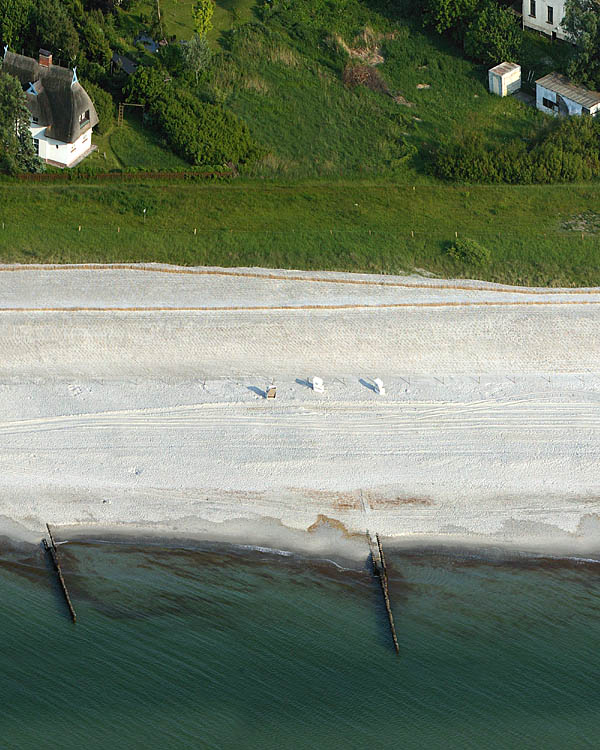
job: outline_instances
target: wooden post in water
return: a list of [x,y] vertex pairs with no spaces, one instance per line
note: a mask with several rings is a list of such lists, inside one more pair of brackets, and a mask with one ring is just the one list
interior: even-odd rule
[[399,654],[400,652],[389,595],[387,569],[381,540],[376,532],[374,541],[372,537],[367,531],[374,572],[378,578],[380,583],[393,642],[396,653]]
[[50,541],[50,545],[44,537],[43,542],[45,550],[50,553],[61,586],[73,623],[76,623],[76,614],[69,595],[65,580],[63,576],[62,571],[58,557],[57,549],[49,524],[46,524]]

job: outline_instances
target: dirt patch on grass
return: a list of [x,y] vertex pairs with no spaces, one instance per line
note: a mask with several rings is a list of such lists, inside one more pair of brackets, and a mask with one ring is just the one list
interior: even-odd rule
[[389,88],[377,69],[368,65],[360,64],[350,64],[343,70],[342,79],[344,84],[350,87],[355,87],[361,85],[366,87],[376,92],[391,95]]
[[399,94],[398,94],[393,97],[395,102],[397,103],[410,108],[416,106],[414,102],[412,102],[408,101],[405,97]]
[[384,59],[381,53],[381,41],[386,38],[393,38],[395,34],[377,34],[367,26],[362,33],[353,40],[352,46],[348,45],[340,35],[335,35],[333,38],[347,53],[352,58],[357,58],[368,65],[375,66],[383,63]]
[[564,221],[561,225],[563,229],[570,231],[589,233],[596,233],[600,232],[600,214],[590,210],[575,215]]

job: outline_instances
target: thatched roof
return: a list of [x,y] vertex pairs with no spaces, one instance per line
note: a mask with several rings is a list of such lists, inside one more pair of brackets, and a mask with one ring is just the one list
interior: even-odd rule
[[[56,65],[44,66],[32,58],[6,51],[1,70],[18,78],[26,93],[28,107],[33,117],[37,117],[39,125],[46,125],[46,135],[50,138],[71,144],[82,134],[98,123],[98,118],[92,101],[82,86],[78,83],[73,71]],[[80,124],[81,119],[88,111],[90,115]]]

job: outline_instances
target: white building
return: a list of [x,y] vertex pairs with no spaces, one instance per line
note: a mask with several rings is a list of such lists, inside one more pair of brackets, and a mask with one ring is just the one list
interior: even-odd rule
[[600,92],[592,91],[582,86],[573,83],[563,75],[556,73],[550,73],[536,81],[536,105],[538,109],[547,113],[557,115],[587,115],[596,116],[600,111]]
[[2,71],[18,78],[26,94],[27,104],[31,117],[30,127],[38,155],[46,163],[61,167],[73,167],[95,149],[91,141],[92,129],[99,121],[92,101],[78,81],[76,71],[52,64],[52,53],[40,49],[39,60],[9,52],[5,47]]
[[502,97],[510,95],[520,90],[521,86],[521,66],[515,63],[508,62],[504,62],[489,70],[488,75],[489,91]]
[[523,23],[524,27],[529,28],[545,33],[553,38],[566,39],[567,37],[564,31],[560,25],[565,15],[565,10],[566,0],[523,0],[522,11]]

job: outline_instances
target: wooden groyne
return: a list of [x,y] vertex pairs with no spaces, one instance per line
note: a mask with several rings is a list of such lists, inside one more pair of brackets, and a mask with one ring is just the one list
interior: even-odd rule
[[374,573],[380,582],[394,647],[397,654],[401,653],[400,652],[389,595],[387,568],[382,544],[379,535],[377,532],[374,536],[367,532],[370,549],[373,568]]
[[45,550],[50,553],[54,566],[58,576],[59,582],[65,598],[73,623],[76,623],[76,614],[70,598],[59,560],[57,547],[52,533],[48,524],[46,524],[50,541],[50,544],[44,537],[43,542]]

